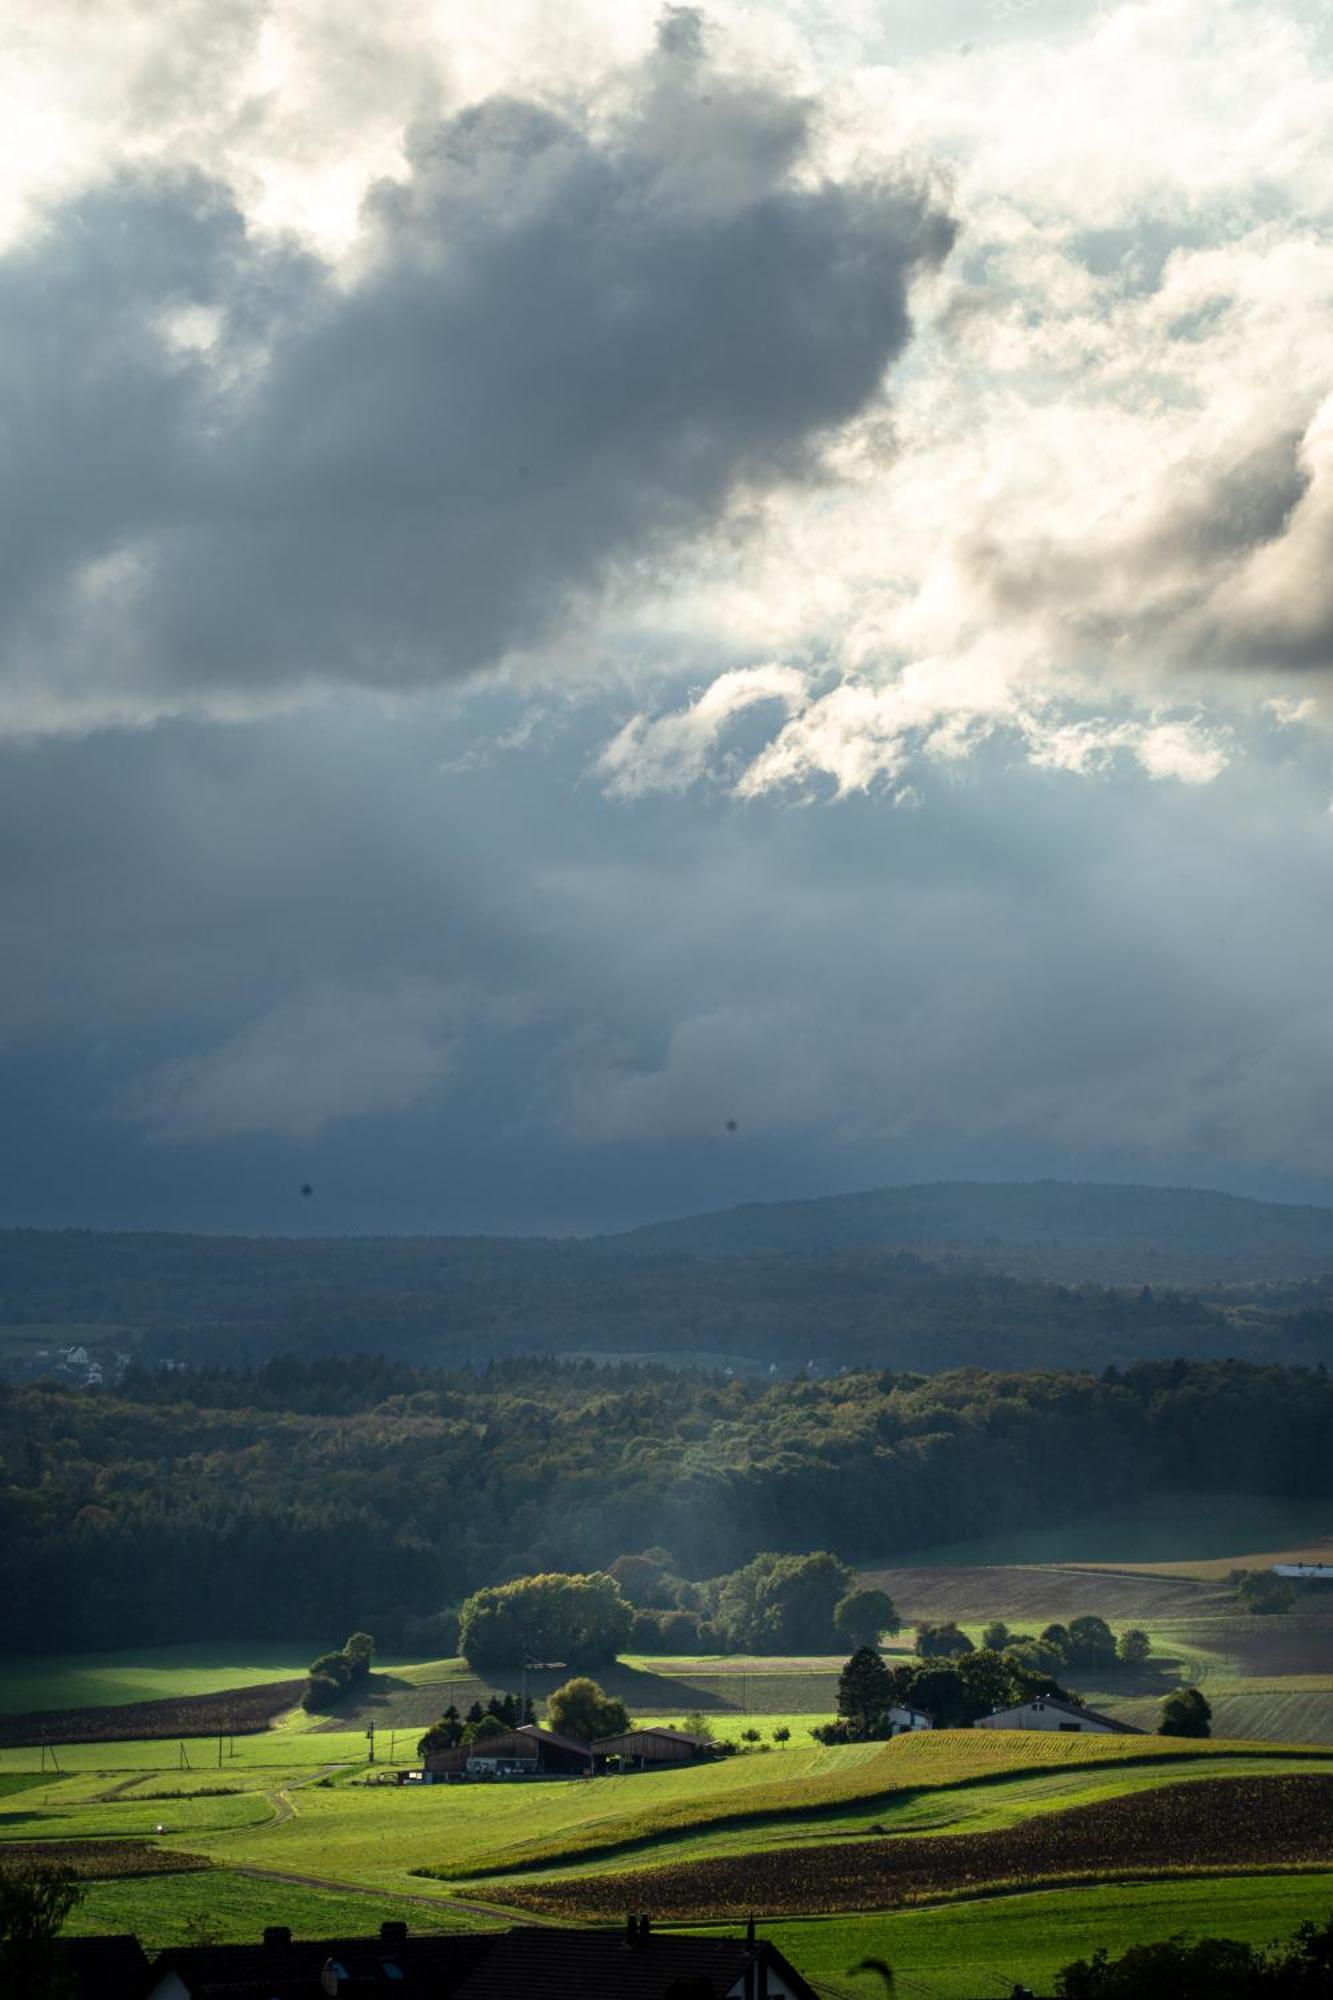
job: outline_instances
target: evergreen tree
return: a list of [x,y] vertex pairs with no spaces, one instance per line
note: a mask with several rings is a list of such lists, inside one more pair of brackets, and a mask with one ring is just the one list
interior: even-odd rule
[[841,1671],[838,1684],[837,1705],[838,1714],[861,1738],[873,1736],[884,1727],[883,1719],[894,1698],[893,1676],[877,1649],[871,1646],[862,1646],[851,1656]]

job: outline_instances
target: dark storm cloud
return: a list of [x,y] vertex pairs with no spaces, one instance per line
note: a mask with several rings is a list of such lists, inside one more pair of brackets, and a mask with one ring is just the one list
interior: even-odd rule
[[[184,725],[11,748],[0,763],[0,924],[8,949],[0,1000],[0,1096],[7,1109],[0,1205],[4,1218],[285,1229],[600,1224],[751,1196],[974,1171],[1108,1171],[1213,1180],[1268,1160],[1315,1176],[1333,1171],[1322,1107],[1333,1055],[1323,999],[1333,967],[1323,773],[1291,766],[1274,731],[1275,769],[1187,791],[1126,770],[1102,783],[1014,763],[995,742],[964,773],[922,774],[923,810],[893,813],[869,798],[806,814],[711,795],[644,799],[629,813],[574,782],[608,723],[599,712],[547,749],[446,772],[460,723],[424,715],[394,721],[350,701],[331,711],[223,731]],[[513,713],[492,696],[491,730]],[[1275,775],[1289,810],[1272,814]]]
[[10,428],[0,639],[14,717],[33,723],[256,698],[325,679],[402,688],[477,669],[550,634],[576,604],[715,523],[737,490],[815,474],[821,437],[867,404],[908,337],[911,275],[948,251],[952,226],[927,192],[870,177],[835,184],[804,175],[813,107],[709,67],[698,17],[675,9],[635,89],[575,111],[497,98],[411,136],[408,179],[373,192],[353,278],[249,241],[223,190],[199,180],[119,183],[54,216],[47,234],[0,266],[0,381]]

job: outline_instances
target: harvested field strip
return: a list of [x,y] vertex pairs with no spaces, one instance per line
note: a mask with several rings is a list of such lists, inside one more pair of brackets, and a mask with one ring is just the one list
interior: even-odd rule
[[209,1694],[93,1708],[39,1711],[0,1717],[0,1748],[37,1747],[44,1743],[60,1745],[196,1736],[253,1734],[267,1730],[274,1717],[298,1703],[305,1685],[304,1680],[290,1680]]
[[82,1879],[95,1880],[140,1876],[177,1874],[209,1869],[212,1865],[205,1856],[160,1848],[141,1841],[102,1840],[7,1842],[0,1852],[0,1867],[36,1862],[67,1867]]
[[[463,1860],[419,1867],[413,1873],[442,1880],[473,1879],[568,1864],[597,1855],[631,1851],[663,1837],[773,1822],[780,1817],[801,1817],[862,1803],[886,1802],[920,1790],[1010,1778],[1031,1771],[1158,1762],[1183,1758],[1254,1754],[1254,1746],[1144,1737],[1065,1736],[1044,1732],[933,1731],[902,1737],[852,1761],[849,1752],[833,1753],[848,1764],[817,1774],[783,1779],[779,1768],[772,1779],[746,1788],[744,1795],[708,1795],[708,1766],[698,1767],[699,1787],[654,1801],[652,1774],[634,1781],[643,1791],[642,1807],[490,1852],[484,1865]],[[1267,1755],[1283,1754],[1270,1744],[1262,1746]]]
[[862,1572],[862,1584],[887,1591],[905,1622],[953,1617],[966,1622],[1001,1617],[1014,1621],[1062,1619],[1092,1611],[1113,1621],[1164,1620],[1235,1610],[1235,1595],[1220,1585],[1136,1571],[1100,1570],[1075,1566],[1012,1565],[999,1567],[941,1565],[928,1567],[879,1569]]
[[613,1918],[627,1907],[651,1907],[661,1920],[684,1921],[728,1917],[741,1907],[768,1914],[862,1910],[1014,1884],[1183,1871],[1293,1867],[1333,1860],[1333,1777],[1303,1775],[1252,1779],[1218,1779],[1205,1786],[1168,1786],[1040,1817],[1005,1830],[979,1834],[869,1839],[819,1848],[789,1849],[513,1889],[505,1899],[535,1912],[590,1920]]

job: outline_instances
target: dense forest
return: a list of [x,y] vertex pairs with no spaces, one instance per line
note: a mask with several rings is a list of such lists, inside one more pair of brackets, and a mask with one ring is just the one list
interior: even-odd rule
[[1324,1371],[1223,1362],[1149,1362],[1101,1373],[903,1375],[883,1371],[766,1382],[663,1369],[510,1360],[476,1372],[421,1371],[381,1355],[276,1360],[253,1370],[133,1371],[116,1390],[74,1391],[43,1384],[0,1386],[0,1583],[12,1645],[34,1648],[327,1634],[363,1626],[392,1648],[410,1621],[459,1602],[470,1590],[526,1572],[599,1568],[627,1553],[664,1546],[691,1577],[717,1576],[763,1551],[833,1550],[843,1561],[884,1560],[933,1542],[1101,1510],[1150,1489],[1303,1494],[1333,1492],[1333,1382]]
[[51,1341],[99,1339],[142,1360],[251,1366],[279,1353],[387,1352],[421,1365],[461,1366],[519,1354],[590,1354],[760,1372],[812,1365],[814,1370],[1101,1367],[1145,1357],[1237,1355],[1259,1361],[1333,1361],[1333,1213],[1181,1190],[1004,1184],[910,1189],[744,1208],[592,1240],[469,1238],[250,1239],[38,1231],[0,1232],[0,1371],[32,1377],[51,1364]]

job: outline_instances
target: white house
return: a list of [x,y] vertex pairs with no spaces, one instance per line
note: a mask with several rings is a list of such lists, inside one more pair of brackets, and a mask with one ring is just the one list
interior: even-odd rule
[[1039,1696],[981,1718],[975,1722],[975,1728],[1058,1731],[1062,1733],[1136,1734],[1144,1733],[1130,1725],[1096,1711],[1051,1697]]
[[931,1714],[907,1704],[895,1704],[887,1712],[891,1736],[922,1730],[933,1729],[935,1720]]
[[1333,1582],[1333,1564],[1317,1563],[1290,1562],[1273,1564],[1273,1572],[1279,1576],[1295,1580],[1305,1580]]

